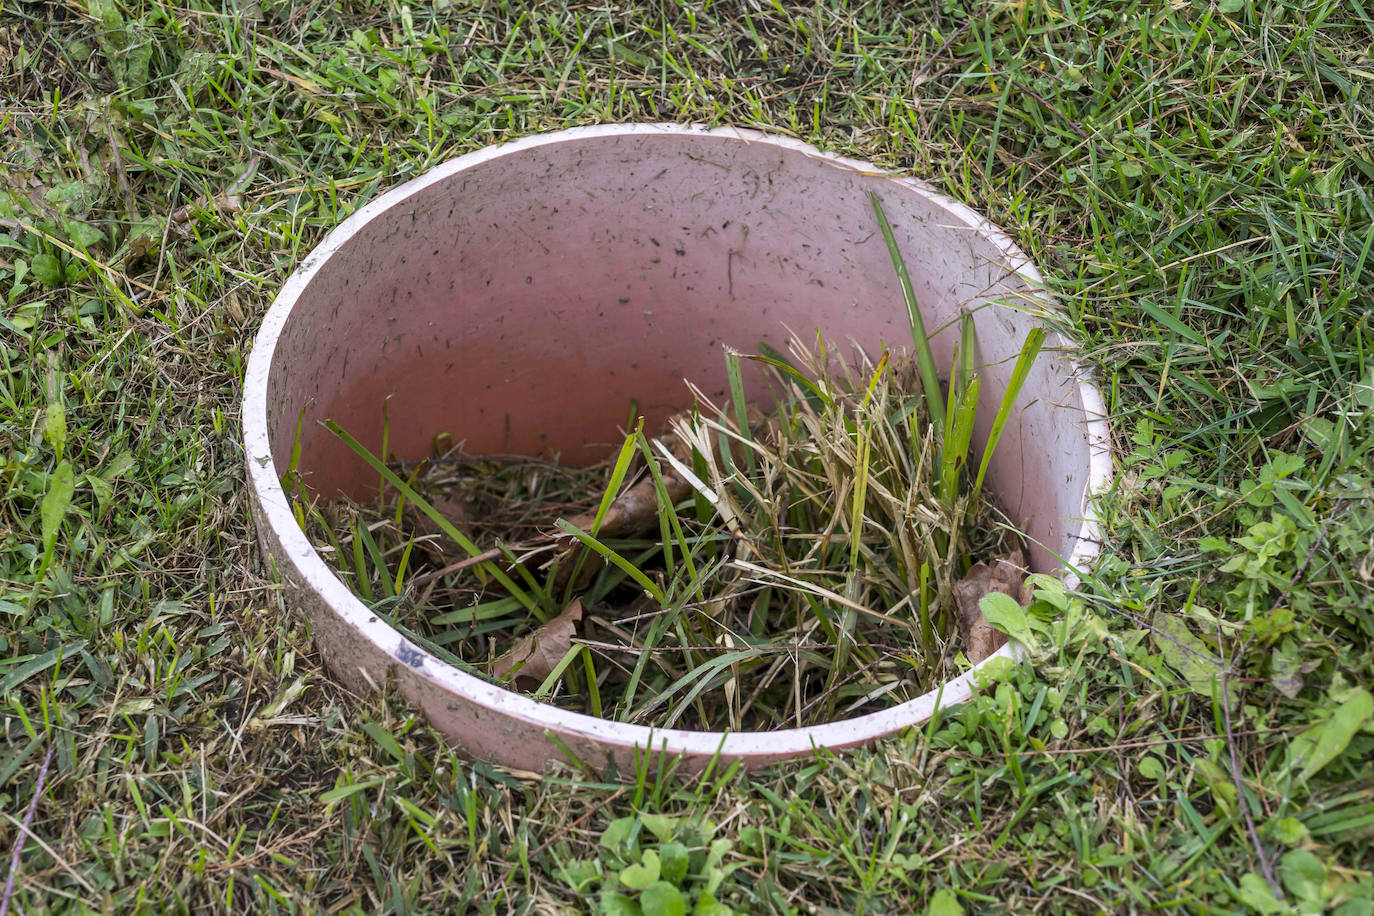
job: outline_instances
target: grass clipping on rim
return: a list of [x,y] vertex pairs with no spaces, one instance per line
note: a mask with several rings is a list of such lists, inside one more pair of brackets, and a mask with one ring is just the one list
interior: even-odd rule
[[[794,337],[786,355],[761,345],[758,356],[725,350],[729,400],[718,405],[689,383],[695,403],[652,440],[637,420],[613,459],[592,468],[571,468],[535,459],[447,455],[412,467],[406,480],[334,422],[324,424],[380,475],[382,494],[373,505],[309,503],[295,478],[297,518],[363,600],[408,636],[452,665],[563,706],[629,723],[707,730],[764,730],[822,723],[916,698],[955,674],[957,649],[978,662],[1004,641],[979,614],[979,601],[994,590],[1018,599],[1025,572],[1021,538],[981,489],[989,462],[1043,339],[1043,329],[1031,331],[1016,362],[980,461],[972,460],[971,439],[981,380],[973,367],[973,320],[963,314],[946,400],[905,268],[880,204],[873,203],[906,301],[914,346],[910,357],[882,353],[876,363],[858,346],[846,360],[818,339],[813,347]],[[774,396],[774,411],[762,414],[745,401],[744,362],[755,362]]]

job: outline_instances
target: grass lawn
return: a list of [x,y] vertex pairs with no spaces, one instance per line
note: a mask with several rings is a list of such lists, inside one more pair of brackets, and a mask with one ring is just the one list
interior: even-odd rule
[[[14,880],[0,901],[11,912],[672,913],[1319,912],[1374,912],[1374,610],[1374,63],[1369,0],[951,0],[927,3],[560,3],[0,0],[0,867]],[[1050,276],[1104,386],[1115,429],[1116,486],[1102,504],[1110,540],[1097,571],[1063,606],[1033,660],[932,726],[856,754],[695,781],[655,772],[623,786],[569,773],[541,780],[458,759],[405,703],[336,689],[260,561],[243,491],[237,403],[252,332],[281,282],[330,227],[377,194],[452,156],[540,130],[631,120],[691,121],[765,128],[922,176],[1005,227]]]

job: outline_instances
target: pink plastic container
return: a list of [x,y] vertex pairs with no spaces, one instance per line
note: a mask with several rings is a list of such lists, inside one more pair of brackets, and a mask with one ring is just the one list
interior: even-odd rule
[[[973,309],[983,393],[975,444],[979,449],[1026,331],[1056,308],[1035,269],[1008,238],[968,208],[917,182],[786,139],[744,130],[665,125],[615,125],[559,131],[477,151],[447,163],[375,199],[337,227],[287,280],[262,323],[249,363],[244,394],[244,438],[253,509],[263,549],[286,587],[287,603],[305,615],[328,668],[355,691],[393,681],[459,749],[474,757],[528,770],[543,770],[569,752],[596,767],[612,758],[628,773],[645,750],[683,756],[687,769],[699,769],[714,757],[754,765],[863,743],[928,719],[937,705],[960,703],[975,689],[976,668],[924,697],[872,714],[807,728],[732,734],[650,729],[569,712],[490,685],[432,657],[377,617],[338,579],[297,526],[280,483],[300,424],[301,472],[320,495],[365,494],[377,479],[318,423],[335,419],[375,450],[380,447],[383,403],[390,402],[390,450],[401,457],[424,458],[440,431],[467,443],[467,451],[559,455],[566,461],[601,459],[615,443],[633,397],[652,423],[691,402],[682,379],[724,390],[723,344],[753,353],[760,340],[784,348],[789,329],[870,348],[910,344],[902,298],[866,194],[879,193],[910,269],[928,329],[944,328],[962,309]],[[1099,530],[1090,499],[1111,477],[1101,393],[1079,371],[1072,346],[1051,333],[998,448],[988,482],[1033,541],[1033,567],[1042,572],[1083,570],[1097,553]],[[948,328],[933,338],[937,363],[950,364],[955,332]]]

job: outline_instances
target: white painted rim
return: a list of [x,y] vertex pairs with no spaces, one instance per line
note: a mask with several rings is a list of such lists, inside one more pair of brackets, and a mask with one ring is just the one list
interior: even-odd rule
[[[667,124],[635,124],[580,127],[534,136],[470,153],[438,166],[363,206],[327,235],[285,282],[264,318],[249,359],[244,386],[243,423],[249,481],[264,518],[303,583],[318,594],[340,619],[388,657],[407,640],[375,614],[335,575],[298,526],[280,483],[281,471],[272,457],[267,419],[268,375],[282,331],[302,291],[340,248],[374,217],[433,185],[485,162],[544,146],[599,137],[647,134],[705,134],[778,147],[869,174],[890,174],[895,181],[946,210],[952,219],[994,242],[1004,252],[1012,269],[1031,285],[1043,290],[1043,277],[1006,234],[965,205],[943,195],[918,179],[900,176],[858,160],[827,154],[801,141],[738,128],[707,128]],[[564,736],[577,736],[600,744],[703,757],[777,757],[804,755],[819,747],[845,747],[875,739],[929,719],[938,709],[967,701],[975,692],[980,674],[999,659],[1020,659],[1021,649],[1010,642],[980,664],[919,698],[867,715],[814,726],[766,732],[724,733],[653,728],[610,721],[544,704],[465,673],[412,645],[424,659],[416,672],[446,692],[497,715],[522,720]],[[1073,553],[1066,561],[1066,581],[1071,585],[1091,566],[1101,546],[1101,526],[1092,499],[1110,483],[1112,471],[1106,413],[1101,391],[1082,369],[1076,377],[1090,453],[1089,478]],[[1077,348],[1057,333],[1052,336],[1061,351],[1074,352]],[[1043,302],[1055,302],[1046,290]]]

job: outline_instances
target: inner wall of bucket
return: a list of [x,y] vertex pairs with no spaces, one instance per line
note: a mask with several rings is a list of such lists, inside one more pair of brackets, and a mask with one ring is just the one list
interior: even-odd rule
[[[414,459],[431,455],[436,434],[447,433],[470,454],[527,453],[581,464],[604,458],[618,445],[632,400],[653,432],[664,417],[691,404],[686,378],[714,396],[725,393],[724,345],[753,354],[761,341],[784,351],[791,332],[847,349],[854,340],[876,357],[882,347],[909,348],[911,339],[901,293],[867,195],[879,192],[913,279],[939,365],[950,366],[960,309],[976,310],[976,362],[984,380],[974,442],[980,451],[1031,318],[996,302],[1041,301],[1016,273],[1004,248],[915,187],[792,150],[724,137],[644,134],[570,140],[500,155],[431,183],[377,213],[325,257],[298,300],[277,347],[268,400],[275,461],[285,469],[299,429],[302,476],[321,497],[368,495],[378,478],[318,423],[333,418],[376,453],[387,424],[391,455]],[[1037,362],[999,446],[988,481],[1011,516],[1031,535],[1034,567],[1053,570],[1072,550],[1089,464],[1080,404],[1066,359],[1045,351]]]

